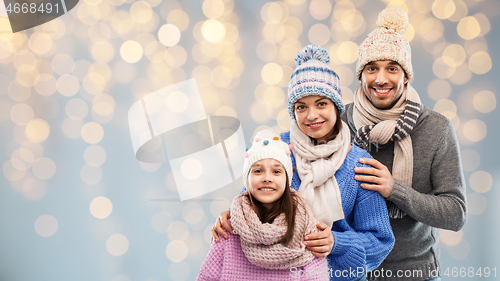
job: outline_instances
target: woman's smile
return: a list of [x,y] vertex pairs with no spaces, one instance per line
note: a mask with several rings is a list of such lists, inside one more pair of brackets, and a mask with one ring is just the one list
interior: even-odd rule
[[308,124],[304,124],[310,129],[318,129],[322,127],[325,122],[325,121],[321,122],[319,122]]

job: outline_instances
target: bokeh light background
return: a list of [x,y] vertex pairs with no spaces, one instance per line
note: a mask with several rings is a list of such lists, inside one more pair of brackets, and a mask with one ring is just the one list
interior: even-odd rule
[[331,65],[340,76],[344,101],[349,102],[358,83],[354,72],[358,46],[375,25],[377,14],[387,6],[398,6],[409,12],[410,25],[405,36],[411,43],[415,76],[413,84],[425,105],[447,116],[454,123],[460,142],[469,209],[468,222],[460,232],[440,231],[442,267],[487,267],[500,269],[498,232],[500,207],[499,133],[497,100],[499,51],[500,0],[376,0],[287,0],[271,2],[222,0],[182,1],[81,0],[67,15],[32,29],[12,34],[6,12],[0,10],[0,164],[2,168],[0,179],[0,280],[95,280],[128,281],[194,280],[209,248],[210,229],[218,214],[229,207],[231,199],[242,189],[239,180],[198,200],[179,201],[169,165],[141,163],[134,158],[127,120],[127,110],[139,98],[163,87],[191,78],[196,78],[207,115],[235,116],[240,120],[247,138],[265,127],[286,132],[291,121],[286,108],[287,82],[294,68],[294,56],[301,47],[310,43],[323,45],[330,53]]

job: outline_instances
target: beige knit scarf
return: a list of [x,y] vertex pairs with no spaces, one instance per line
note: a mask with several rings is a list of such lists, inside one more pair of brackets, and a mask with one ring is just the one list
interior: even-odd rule
[[325,144],[313,145],[309,136],[302,132],[294,120],[291,125],[290,134],[290,141],[293,146],[293,152],[296,162],[297,170],[301,183],[299,189],[299,193],[304,197],[311,208],[316,219],[331,228],[334,222],[344,218],[342,203],[339,186],[335,177],[336,172],[342,165],[350,149],[350,131],[348,125],[344,123],[342,129],[336,137]]
[[[421,102],[418,94],[412,86],[408,84],[403,91],[402,95],[394,106],[390,109],[381,110],[375,107],[368,99],[364,93],[361,85],[358,86],[354,95],[354,105],[353,118],[357,133],[355,139],[355,143],[362,148],[366,150],[371,143],[385,144],[390,141],[394,141],[394,157],[392,169],[392,173],[393,177],[410,187],[412,186],[413,164],[413,155],[412,140],[410,134],[414,127],[420,113]],[[392,202],[386,201],[390,218],[402,218],[406,214],[401,210]]]
[[[285,246],[279,242],[287,230],[287,225],[284,212],[277,216],[272,223],[262,223],[253,209],[247,196],[248,191],[242,193],[234,198],[231,207],[231,224],[234,232],[240,236],[241,246],[244,253],[248,260],[253,264],[260,267],[268,269],[289,269],[293,267],[301,267],[306,265],[314,259],[314,256],[310,250],[306,249],[303,242],[305,235],[320,231],[316,226],[318,222],[313,216],[310,210],[301,197],[299,196],[294,197],[303,204],[297,204],[295,219],[295,227],[292,241]],[[291,188],[292,193],[297,193]]]

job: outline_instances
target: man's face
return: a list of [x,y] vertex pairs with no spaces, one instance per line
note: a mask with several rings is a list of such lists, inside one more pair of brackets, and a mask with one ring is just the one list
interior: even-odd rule
[[362,72],[361,79],[361,85],[364,93],[374,106],[380,109],[389,109],[393,107],[401,95],[408,80],[405,76],[404,70],[397,62],[388,60],[382,60],[380,61],[374,61],[366,64]]

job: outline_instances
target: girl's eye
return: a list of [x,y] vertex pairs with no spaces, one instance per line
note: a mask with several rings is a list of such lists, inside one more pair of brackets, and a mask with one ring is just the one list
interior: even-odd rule
[[257,169],[253,171],[255,172],[253,173],[260,173],[262,171],[258,169]]
[[276,175],[277,174],[281,173],[281,171],[279,170],[275,170]]
[[304,106],[302,105],[300,105],[296,107],[296,110],[300,110],[304,109]]
[[324,106],[328,104],[325,102],[321,102],[317,104],[320,106]]
[[396,72],[398,69],[395,67],[388,69],[392,72]]

